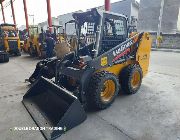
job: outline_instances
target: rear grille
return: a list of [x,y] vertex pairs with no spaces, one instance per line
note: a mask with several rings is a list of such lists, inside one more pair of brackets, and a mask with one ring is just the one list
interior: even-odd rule
[[16,40],[8,40],[9,49],[12,50],[17,50],[18,48],[18,41]]

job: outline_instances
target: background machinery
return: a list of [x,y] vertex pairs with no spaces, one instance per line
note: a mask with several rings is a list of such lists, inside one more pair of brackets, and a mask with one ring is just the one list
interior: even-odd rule
[[29,26],[29,37],[26,33],[26,37],[23,49],[24,52],[29,53],[30,56],[35,57],[44,57],[44,52],[45,50],[43,45],[45,45],[45,37],[46,37],[44,32],[43,31],[42,29],[40,33],[39,28],[40,27],[33,25],[31,26]]
[[58,43],[59,40],[64,40],[65,38],[65,34],[63,33],[63,29],[61,25],[51,25],[53,26],[48,28],[53,28],[53,33],[51,33],[47,30],[45,33],[41,27],[41,32],[39,32],[39,27],[37,26],[31,26],[29,27],[29,31],[30,37],[27,38],[25,42],[24,48],[24,52],[28,52],[30,55],[30,56],[42,58],[46,58],[46,40],[47,34],[51,34],[55,41]]
[[26,29],[22,30],[19,30],[19,35],[20,41],[21,51],[25,51],[24,52],[26,51],[23,49],[25,49],[24,45],[26,38],[26,34],[25,36],[26,32]]
[[20,50],[21,50],[20,45],[20,41],[18,33],[16,30],[16,28],[14,24],[1,24],[0,27],[0,51],[1,51],[0,55],[1,59],[0,61],[5,61],[5,62],[9,61],[9,54],[12,55],[19,56],[21,55]]
[[[41,131],[47,139],[55,139],[66,131],[74,127],[84,121],[86,118],[85,110],[91,107],[98,109],[104,109],[110,106],[114,101],[120,90],[127,94],[135,94],[139,89],[141,85],[143,77],[147,74],[148,70],[151,46],[152,41],[149,33],[134,33],[129,36],[128,31],[128,18],[122,15],[92,9],[91,11],[80,13],[74,13],[73,15],[76,24],[77,44],[77,48],[73,51],[65,55],[63,59],[52,58],[43,60],[38,63],[34,72],[30,79],[33,84],[29,91],[24,96],[22,102],[38,126],[62,127],[62,130],[54,130],[50,131],[46,130]],[[55,81],[50,79],[55,78]]]
[[48,27],[53,29],[52,38],[53,36],[53,38],[56,42],[64,40],[68,39],[67,38],[62,25],[52,25],[52,27]]

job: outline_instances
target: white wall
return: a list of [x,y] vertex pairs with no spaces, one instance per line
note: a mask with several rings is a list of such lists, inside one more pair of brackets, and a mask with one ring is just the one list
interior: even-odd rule
[[52,18],[52,25],[59,25],[59,19],[57,18]]
[[178,17],[177,28],[178,32],[180,32],[180,6],[179,9],[179,13]]
[[[161,0],[141,0],[140,3],[139,19],[138,24],[138,30],[140,31],[153,32],[157,32],[158,28],[160,11],[161,5]],[[162,25],[161,32],[171,34],[175,34],[177,30],[177,25],[179,10],[180,4],[180,0],[165,0],[164,6],[164,10],[162,18]]]
[[132,4],[131,5],[131,16],[133,16],[137,18],[138,20],[138,15],[139,9],[135,6]]

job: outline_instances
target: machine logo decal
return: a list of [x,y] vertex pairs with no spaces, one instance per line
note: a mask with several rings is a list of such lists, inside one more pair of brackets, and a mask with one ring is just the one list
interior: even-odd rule
[[126,50],[115,57],[112,62],[115,62],[116,61],[123,56],[128,54],[129,52],[130,54],[130,48],[126,49]]
[[[112,62],[114,62],[118,60],[122,57],[130,53],[131,51],[130,46],[133,45],[133,40],[130,40],[130,41],[123,45],[118,49],[114,51],[113,50],[113,54],[115,57]],[[120,61],[116,62],[119,63],[119,62]]]
[[123,45],[118,49],[114,51],[113,50],[113,55],[116,56],[123,52],[125,50],[133,44],[133,40],[130,40],[130,41]]
[[101,66],[106,66],[108,62],[107,59],[108,61],[107,57],[103,57],[102,59],[101,57]]
[[142,56],[144,57],[141,58],[141,60],[146,60],[148,57],[148,55],[146,54]]

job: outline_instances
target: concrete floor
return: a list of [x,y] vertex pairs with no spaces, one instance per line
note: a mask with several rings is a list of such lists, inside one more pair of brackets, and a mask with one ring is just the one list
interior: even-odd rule
[[[131,96],[119,95],[110,108],[98,112],[88,113],[88,118],[84,123],[69,131],[60,138],[62,140],[131,140],[180,140],[180,67],[180,54],[171,52],[152,52],[151,60],[150,71],[146,78],[144,78],[142,86],[137,94]],[[0,132],[1,140],[12,140],[16,139],[21,140],[31,140],[33,139],[40,140],[44,139],[39,131],[13,131],[13,127],[26,126],[36,126],[35,124],[21,103],[22,97],[28,88],[28,84],[24,82],[24,79],[30,76],[33,71],[38,60],[25,55],[11,58],[9,63],[5,64],[0,64]]]

